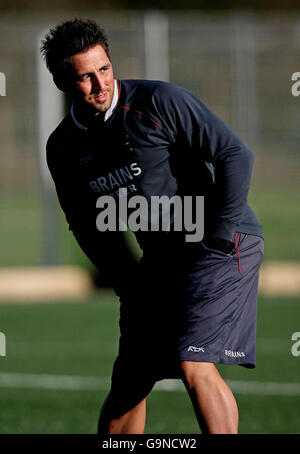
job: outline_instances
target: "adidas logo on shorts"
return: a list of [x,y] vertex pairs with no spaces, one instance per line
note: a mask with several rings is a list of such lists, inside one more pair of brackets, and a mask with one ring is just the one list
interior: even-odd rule
[[202,347],[189,346],[188,349],[188,351],[199,352],[204,352],[204,348]]

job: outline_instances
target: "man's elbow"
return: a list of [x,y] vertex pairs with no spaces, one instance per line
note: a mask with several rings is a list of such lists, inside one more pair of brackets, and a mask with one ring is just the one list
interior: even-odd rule
[[239,153],[239,159],[241,167],[251,173],[252,171],[253,166],[254,162],[254,155],[252,151],[248,148],[246,146],[242,146]]

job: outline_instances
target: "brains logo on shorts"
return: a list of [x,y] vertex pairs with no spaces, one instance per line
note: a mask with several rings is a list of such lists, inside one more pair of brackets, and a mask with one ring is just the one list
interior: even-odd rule
[[200,347],[190,346],[188,347],[188,351],[199,352],[204,352],[204,347]]
[[239,351],[225,350],[225,355],[230,357],[237,358],[244,357],[246,356],[244,352],[243,351]]

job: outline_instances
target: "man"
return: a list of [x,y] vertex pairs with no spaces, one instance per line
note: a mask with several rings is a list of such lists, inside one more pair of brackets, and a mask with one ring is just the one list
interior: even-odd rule
[[[193,95],[182,88],[163,82],[132,80],[115,80],[106,36],[94,21],[73,19],[52,29],[43,42],[42,51],[48,67],[58,88],[69,94],[73,103],[70,111],[50,137],[47,146],[47,160],[66,219],[81,248],[100,270],[108,270],[113,277],[115,290],[120,297],[120,332],[119,353],[113,368],[111,390],[102,407],[98,429],[99,433],[143,433],[145,424],[146,398],[157,381],[166,378],[182,378],[191,399],[202,433],[238,433],[238,409],[233,394],[218,372],[216,364],[236,364],[255,368],[256,313],[258,274],[263,254],[263,240],[261,227],[247,202],[253,159],[252,154],[230,128]],[[129,199],[137,194],[149,200],[154,196],[205,196],[204,240],[187,242],[184,229],[180,232],[173,228],[134,232],[143,251],[143,256],[137,267],[130,267],[124,254],[106,254],[108,242],[114,242],[116,231],[100,232],[96,224],[99,197],[110,195],[119,203],[124,192]]]

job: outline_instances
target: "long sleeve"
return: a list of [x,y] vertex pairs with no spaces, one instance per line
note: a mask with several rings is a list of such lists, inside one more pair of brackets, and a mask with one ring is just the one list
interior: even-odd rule
[[[161,114],[161,120],[172,139],[174,144],[178,143],[183,144],[184,151],[188,150],[185,158],[193,157],[194,161],[201,160],[211,164],[213,168],[215,180],[213,198],[208,198],[207,204],[213,199],[213,206],[209,212],[213,213],[214,221],[210,228],[210,234],[229,241],[233,241],[234,233],[240,222],[246,206],[253,164],[253,154],[243,143],[239,137],[216,115],[212,112],[195,96],[186,90],[172,85],[168,85],[164,96],[156,96],[156,103]],[[177,149],[177,153],[181,152]]]
[[52,160],[50,146],[48,143],[47,150],[47,161],[50,172],[54,181],[59,202],[64,213],[70,230],[73,234],[78,244],[82,250],[89,259],[100,272],[105,282],[110,282],[118,295],[122,295],[130,291],[137,263],[126,243],[122,232],[98,232],[96,225],[96,214],[95,207],[89,199],[83,198],[75,191],[67,177],[68,173],[63,161]]

